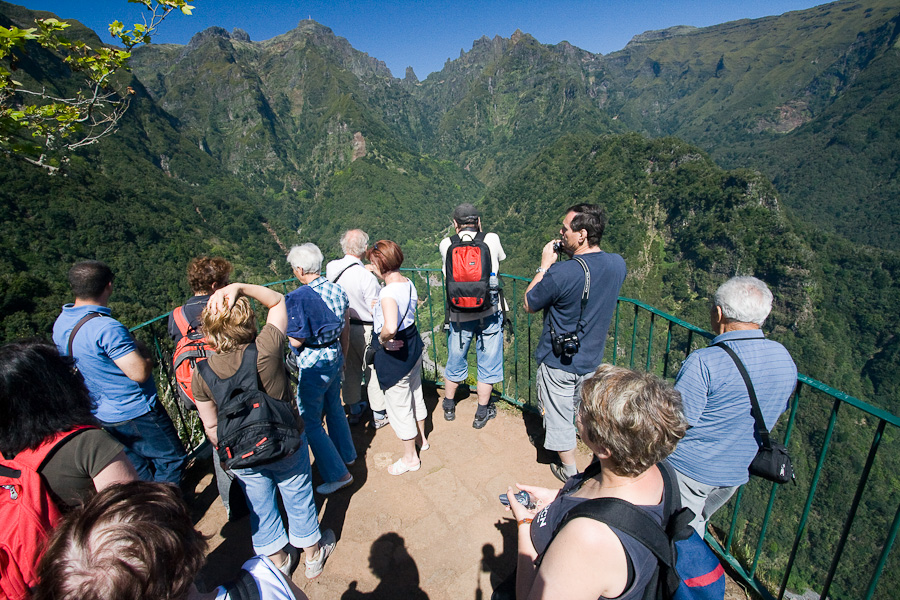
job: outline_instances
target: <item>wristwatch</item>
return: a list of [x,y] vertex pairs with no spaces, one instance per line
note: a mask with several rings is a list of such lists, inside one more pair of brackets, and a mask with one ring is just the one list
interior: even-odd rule
[[536,269],[535,273],[544,273],[548,270],[542,267],[540,267]]

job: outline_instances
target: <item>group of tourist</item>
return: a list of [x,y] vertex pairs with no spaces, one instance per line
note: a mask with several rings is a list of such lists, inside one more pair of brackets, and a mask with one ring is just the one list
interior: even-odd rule
[[[337,541],[332,530],[320,530],[312,487],[310,449],[323,482],[315,491],[327,496],[354,484],[350,468],[358,460],[349,427],[367,421],[377,430],[389,424],[401,441],[402,453],[387,471],[398,476],[421,469],[421,453],[429,449],[421,377],[424,344],[416,327],[417,289],[400,271],[405,255],[390,239],[370,244],[363,230],[349,230],[339,240],[345,256],[328,264],[322,276],[323,253],[313,243],[293,247],[286,258],[301,287],[286,295],[260,285],[230,283],[231,263],[221,258],[198,257],[187,267],[192,296],[171,317],[168,329],[175,343],[198,339],[211,350],[181,386],[196,407],[210,443],[220,495],[231,517],[235,483],[249,508],[254,559],[246,563],[239,581],[202,595],[192,583],[202,565],[205,542],[192,524],[176,489],[187,457],[156,391],[150,355],[107,308],[115,276],[104,263],[80,262],[68,271],[75,302],[65,305],[53,328],[53,345],[40,341],[16,342],[0,347],[0,452],[5,460],[37,455],[37,469],[66,516],[53,535],[32,584],[37,598],[243,598],[242,586],[266,591],[262,598],[304,598],[290,580],[303,550],[307,578],[319,576]],[[560,490],[524,485],[507,492],[527,491],[533,504],[509,503],[519,526],[517,571],[509,586],[518,598],[640,598],[655,569],[656,559],[642,544],[613,525],[579,518],[556,531],[569,509],[591,498],[614,497],[638,506],[662,524],[665,495],[676,494],[697,516],[692,524],[702,536],[710,517],[748,477],[747,468],[757,449],[747,389],[737,363],[715,344],[726,344],[740,358],[755,388],[769,430],[787,406],[798,372],[785,348],[765,338],[760,328],[772,308],[772,294],[764,283],[752,277],[733,277],[717,290],[711,312],[713,345],[689,355],[672,386],[656,377],[601,363],[608,331],[627,268],[621,256],[600,250],[607,217],[598,205],[578,204],[566,210],[558,238],[544,245],[536,274],[525,293],[525,310],[544,313],[544,326],[536,349],[538,398],[544,422],[544,447],[559,456],[550,469],[566,485]],[[474,342],[477,362],[475,429],[496,417],[492,387],[503,380],[503,328],[506,303],[496,277],[505,254],[497,234],[484,232],[477,208],[465,203],[452,213],[453,233],[439,246],[447,283],[448,352],[442,409],[447,422],[456,419],[456,390],[468,377],[468,351]],[[222,419],[234,417],[232,397],[249,389],[290,410],[284,449],[263,437],[256,446],[278,453],[270,460],[241,463],[223,438]],[[591,449],[596,465],[579,474],[575,459],[577,436]],[[667,489],[659,463],[665,459],[674,470],[678,489]],[[252,301],[267,309],[265,324],[259,329]],[[296,403],[286,362],[297,370]],[[283,523],[275,491],[281,495],[288,528]]]

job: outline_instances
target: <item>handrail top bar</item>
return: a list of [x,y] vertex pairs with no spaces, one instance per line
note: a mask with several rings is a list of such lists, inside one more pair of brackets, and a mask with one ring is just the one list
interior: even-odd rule
[[715,337],[713,334],[703,329],[657,309],[638,300],[619,296],[617,300],[628,302],[636,305],[648,311],[687,329],[701,335],[707,339],[711,339]]
[[[869,404],[864,401],[840,391],[820,381],[803,374],[798,374],[798,381],[816,390],[831,396],[867,413],[892,425],[900,427],[900,418],[884,410]],[[619,296],[618,301],[630,303],[704,337],[710,339],[715,337],[712,333],[653,307],[645,303],[635,299]],[[172,311],[169,311],[155,318],[128,329],[132,332],[162,320],[168,318]],[[441,272],[441,268],[429,268],[401,267],[400,271],[415,272]],[[296,282],[295,277],[262,284],[266,287]],[[532,279],[500,273],[500,276],[529,283]]]

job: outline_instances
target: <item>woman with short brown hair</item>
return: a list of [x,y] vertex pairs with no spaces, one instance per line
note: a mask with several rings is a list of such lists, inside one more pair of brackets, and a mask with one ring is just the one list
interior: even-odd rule
[[367,257],[372,265],[374,274],[385,282],[374,311],[373,344],[375,351],[374,366],[380,389],[383,393],[389,422],[403,444],[403,456],[387,468],[390,474],[397,475],[418,470],[421,465],[416,445],[425,450],[430,447],[424,432],[424,423],[427,413],[422,393],[421,374],[423,344],[415,323],[418,295],[413,283],[399,272],[404,257],[399,245],[389,240],[380,240],[367,251]]
[[[688,427],[682,411],[680,394],[666,382],[652,375],[610,365],[601,365],[583,385],[581,392],[582,401],[576,415],[576,425],[583,441],[592,451],[599,465],[569,479],[561,491],[517,484],[518,488],[529,493],[536,506],[530,509],[513,500],[510,507],[518,522],[519,556],[516,577],[516,597],[525,600],[560,598],[592,600],[603,598],[630,600],[641,598],[657,567],[657,558],[640,542],[611,525],[587,518],[574,518],[554,533],[569,511],[584,501],[597,498],[616,498],[635,504],[659,522],[663,519],[664,493],[678,493],[678,489],[666,490],[658,463],[670,455]],[[509,488],[507,494],[510,499],[517,490]],[[540,567],[534,566],[540,556]]]

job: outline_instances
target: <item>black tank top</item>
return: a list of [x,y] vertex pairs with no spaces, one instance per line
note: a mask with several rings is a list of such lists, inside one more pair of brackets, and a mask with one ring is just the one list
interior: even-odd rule
[[[583,482],[583,472],[569,479],[556,499],[536,515],[531,526],[531,538],[538,555],[543,555],[552,540],[554,531],[570,510],[590,498],[575,497],[570,494],[580,488]],[[612,524],[608,524],[610,528],[619,539],[623,546],[629,566],[629,578],[624,592],[614,600],[633,600],[641,598],[646,587],[653,575],[657,566],[657,559],[646,547],[633,537],[619,530]],[[665,496],[662,502],[654,506],[636,505],[651,515],[657,522],[662,523]]]

